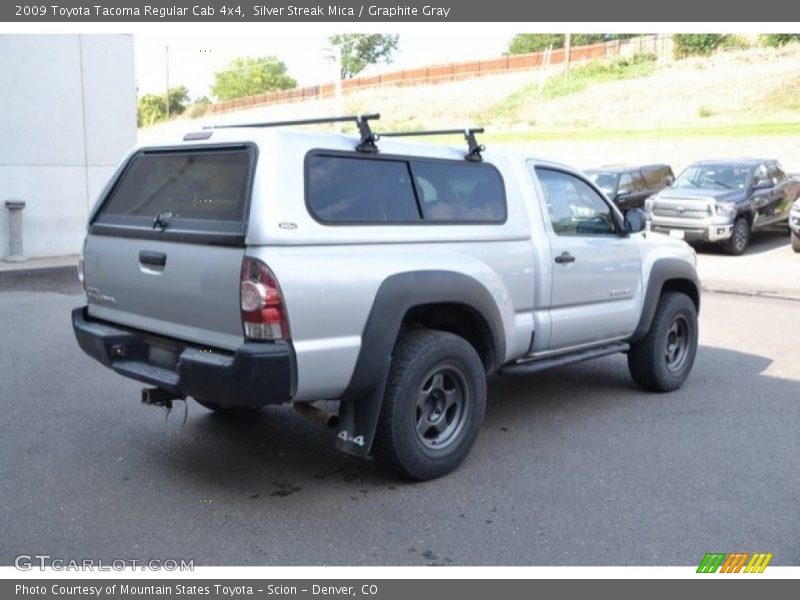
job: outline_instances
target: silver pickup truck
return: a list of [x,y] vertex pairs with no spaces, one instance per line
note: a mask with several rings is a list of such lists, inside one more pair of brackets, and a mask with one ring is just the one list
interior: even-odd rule
[[626,353],[632,379],[645,389],[664,392],[680,387],[692,369],[697,347],[700,291],[694,251],[682,241],[644,231],[644,214],[637,208],[624,215],[577,170],[523,153],[485,150],[474,138],[481,130],[465,130],[466,148],[413,143],[369,129],[376,116],[338,118],[356,122],[360,136],[292,130],[274,123],[211,128],[154,146],[134,148],[92,209],[80,269],[87,302],[71,314],[79,347],[109,368],[145,384],[143,401],[164,406],[190,396],[212,411],[255,410],[268,404],[292,403],[305,414],[320,415],[311,402],[338,399],[338,413],[325,419],[336,428],[339,449],[362,456],[370,454],[404,476],[425,480],[452,471],[470,451],[484,415],[489,373],[529,373],[615,353]]

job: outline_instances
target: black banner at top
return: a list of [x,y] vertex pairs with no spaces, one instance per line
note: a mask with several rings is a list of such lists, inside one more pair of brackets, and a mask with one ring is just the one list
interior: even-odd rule
[[7,22],[309,22],[368,22],[381,23],[404,22],[638,22],[787,22],[786,32],[797,31],[800,18],[800,4],[776,0],[761,0],[755,8],[752,4],[721,2],[717,0],[672,0],[668,2],[643,2],[639,0],[573,0],[569,2],[554,2],[550,0],[411,0],[363,2],[348,0],[327,3],[304,0],[145,0],[11,0],[0,4],[0,21]]

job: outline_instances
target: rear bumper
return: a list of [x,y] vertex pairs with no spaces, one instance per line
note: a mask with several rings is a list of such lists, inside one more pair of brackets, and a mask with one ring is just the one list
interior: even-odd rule
[[73,329],[79,345],[86,354],[122,375],[175,393],[181,396],[188,396],[225,407],[279,404],[290,400],[295,391],[296,373],[294,354],[291,344],[287,342],[263,343],[245,343],[232,353],[214,349],[206,349],[94,319],[87,314],[86,306],[72,310]]

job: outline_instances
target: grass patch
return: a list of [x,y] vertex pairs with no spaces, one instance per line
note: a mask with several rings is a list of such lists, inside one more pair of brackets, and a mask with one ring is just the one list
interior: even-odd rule
[[702,105],[698,107],[698,116],[701,118],[705,118],[713,116],[714,112],[710,107],[703,105]]
[[628,58],[620,58],[610,61],[592,61],[574,66],[570,71],[569,77],[561,76],[552,77],[546,81],[541,91],[541,96],[548,99],[560,97],[580,92],[590,85],[595,84],[650,76],[655,71],[656,56],[652,54],[638,54]]
[[684,127],[657,129],[610,129],[606,130],[590,129],[524,131],[516,132],[488,132],[480,138],[488,142],[515,142],[559,140],[568,141],[586,141],[616,139],[690,138],[695,137],[709,138],[722,137],[789,136],[800,136],[800,123],[787,122],[785,123],[763,123],[692,127]]
[[800,111],[800,78],[795,79],[797,80],[785,84],[770,91],[767,97],[767,104],[775,108],[792,110],[795,111]]
[[532,83],[516,91],[499,103],[489,108],[486,114],[480,115],[485,118],[487,113],[491,119],[510,120],[519,120],[526,109],[537,100],[547,100],[582,92],[590,85],[607,82],[646,77],[652,74],[656,67],[656,55],[643,53],[627,58],[619,58],[608,61],[595,60],[573,66],[568,77],[562,74],[552,76],[543,83]]

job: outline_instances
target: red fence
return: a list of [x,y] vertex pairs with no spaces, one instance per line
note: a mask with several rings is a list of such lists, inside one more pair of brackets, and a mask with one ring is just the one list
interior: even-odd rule
[[[507,56],[486,60],[451,63],[385,73],[377,75],[346,79],[341,82],[343,93],[383,86],[414,85],[434,84],[476,77],[535,69],[548,64],[562,64],[565,58],[565,51],[561,49],[550,52],[548,58],[546,52]],[[226,101],[210,105],[207,114],[221,113],[239,109],[256,107],[302,100],[332,98],[335,93],[335,86],[333,82],[325,84],[272,92]],[[579,61],[617,56],[627,51],[652,51],[660,54],[665,46],[663,36],[644,36],[627,40],[572,47],[570,54],[570,61]]]

